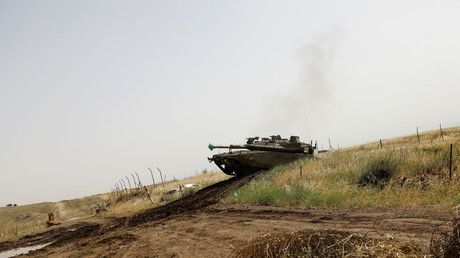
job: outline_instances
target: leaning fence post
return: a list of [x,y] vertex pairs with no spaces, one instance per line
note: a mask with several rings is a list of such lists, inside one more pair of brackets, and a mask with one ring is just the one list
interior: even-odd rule
[[122,178],[121,180],[124,185],[126,191],[127,190],[128,190],[125,182]]
[[155,182],[153,174],[153,172],[149,167],[148,169],[150,170],[153,183],[154,188],[155,186]]
[[129,178],[126,176],[125,176],[127,180],[130,187],[130,189],[132,189]]
[[140,180],[139,176],[137,172],[135,172],[136,175],[138,179],[139,183],[139,187],[142,187],[143,186]]
[[117,193],[118,198],[120,195],[119,190],[118,183],[115,183],[115,186]]
[[119,182],[121,188],[122,194],[124,191],[124,187],[122,182],[120,181],[122,180],[117,181]]
[[160,173],[160,179],[161,177],[163,188],[164,186],[164,182],[161,170],[157,167],[156,167]]
[[122,194],[124,192],[125,188],[121,180],[119,180],[120,185],[122,190]]
[[135,178],[133,174],[131,174],[133,178],[133,182],[137,190],[138,189],[139,189],[138,185],[135,180]]

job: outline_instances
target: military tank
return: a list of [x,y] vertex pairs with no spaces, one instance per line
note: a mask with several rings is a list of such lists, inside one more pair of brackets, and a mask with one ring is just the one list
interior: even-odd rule
[[215,149],[228,149],[228,153],[216,154],[211,157],[213,158],[208,158],[209,162],[214,162],[225,174],[236,176],[244,176],[262,170],[268,170],[278,165],[286,164],[305,157],[313,156],[316,147],[311,144],[300,142],[299,136],[292,136],[288,139],[284,139],[279,135],[274,135],[269,138],[263,138],[259,140],[259,137],[255,137],[247,138],[246,144],[242,145],[217,146],[210,144],[208,146],[211,151]]

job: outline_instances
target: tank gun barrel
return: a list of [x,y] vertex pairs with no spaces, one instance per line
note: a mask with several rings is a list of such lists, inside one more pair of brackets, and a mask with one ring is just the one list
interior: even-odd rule
[[214,145],[210,143],[208,146],[208,148],[212,151],[214,149],[219,148],[228,149],[226,148],[231,149],[245,149],[247,148],[243,145],[230,145],[226,146],[220,145]]

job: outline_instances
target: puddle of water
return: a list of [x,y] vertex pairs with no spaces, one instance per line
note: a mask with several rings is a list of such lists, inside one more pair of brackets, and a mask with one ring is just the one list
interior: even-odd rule
[[67,219],[67,221],[76,220],[81,218],[79,217],[75,217]]
[[20,248],[7,251],[0,253],[0,258],[6,258],[15,256],[21,254],[25,254],[29,252],[29,251],[33,251],[39,249],[40,249],[52,243],[48,243],[48,244],[39,245],[27,247]]

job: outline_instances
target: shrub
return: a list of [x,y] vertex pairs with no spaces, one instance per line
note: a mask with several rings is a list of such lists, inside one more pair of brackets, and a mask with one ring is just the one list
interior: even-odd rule
[[386,185],[386,184],[391,178],[397,170],[398,168],[397,160],[392,157],[391,153],[384,153],[383,155],[379,155],[376,157],[370,159],[365,166],[359,178],[358,185],[363,186],[368,185],[381,188]]

